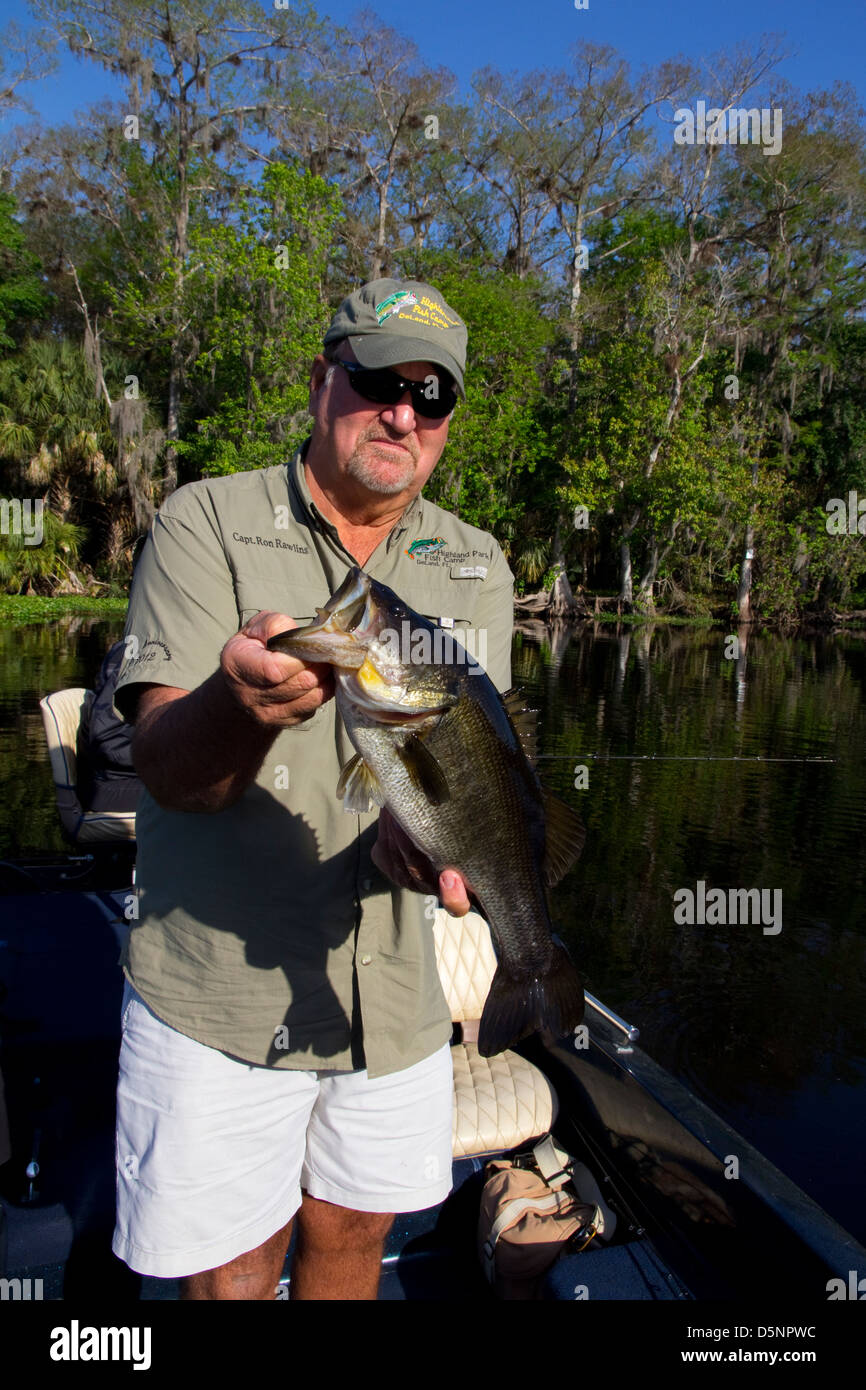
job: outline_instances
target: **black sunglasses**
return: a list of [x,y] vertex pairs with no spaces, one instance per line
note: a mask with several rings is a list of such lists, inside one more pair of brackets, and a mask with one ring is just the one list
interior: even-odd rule
[[[334,359],[334,364],[342,366],[347,372],[353,389],[366,400],[377,404],[396,405],[408,389],[411,393],[412,404],[416,413],[425,418],[440,419],[450,414],[457,404],[457,393],[454,387],[443,384],[438,377],[432,376],[421,382],[405,379],[391,369],[370,369],[354,363]],[[436,393],[432,395],[426,394],[432,390]]]

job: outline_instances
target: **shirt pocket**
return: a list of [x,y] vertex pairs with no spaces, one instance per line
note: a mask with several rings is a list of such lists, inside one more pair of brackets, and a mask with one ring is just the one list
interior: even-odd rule
[[236,580],[237,607],[242,627],[259,612],[264,610],[282,613],[292,618],[298,626],[303,626],[315,620],[317,607],[324,606],[330,596],[325,580],[320,585],[289,579],[285,582],[275,582],[271,576],[246,575],[238,574]]

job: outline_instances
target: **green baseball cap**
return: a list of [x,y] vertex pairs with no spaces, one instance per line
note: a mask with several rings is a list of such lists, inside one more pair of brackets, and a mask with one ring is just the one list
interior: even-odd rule
[[443,367],[451,374],[460,394],[465,397],[463,381],[468,334],[465,324],[434,287],[419,281],[384,278],[366,284],[348,296],[339,307],[325,335],[324,346],[347,338],[361,366],[372,368],[392,367],[402,362],[427,361]]

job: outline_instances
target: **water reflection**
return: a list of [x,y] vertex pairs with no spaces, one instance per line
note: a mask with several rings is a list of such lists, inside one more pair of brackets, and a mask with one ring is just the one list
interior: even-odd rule
[[[740,630],[738,652],[727,658],[725,633],[648,624],[638,629],[574,629],[552,685],[549,658],[534,634],[521,634],[514,653],[514,680],[540,709],[541,779],[580,809],[589,833],[580,864],[554,892],[555,915],[592,992],[641,1027],[641,1043],[659,1062],[677,1073],[861,1237],[866,1233],[866,1206],[857,1163],[839,1160],[866,1138],[866,988],[866,933],[864,927],[866,800],[862,765],[865,729],[863,640],[852,636],[801,637]],[[673,894],[701,880],[710,888],[762,888],[782,891],[783,928],[771,936],[758,923],[677,925]],[[589,769],[589,788],[575,790],[573,768],[584,762]],[[814,1110],[805,1119],[801,1104],[808,1093]]]
[[38,700],[50,691],[91,684],[109,647],[123,632],[123,619],[106,620],[77,615],[51,622],[15,627],[0,627],[0,857],[6,858],[62,849],[64,845],[57,814]]

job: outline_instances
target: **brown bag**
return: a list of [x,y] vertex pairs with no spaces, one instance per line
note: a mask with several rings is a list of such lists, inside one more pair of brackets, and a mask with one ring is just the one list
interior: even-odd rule
[[487,1165],[478,1228],[478,1245],[482,1266],[498,1297],[510,1300],[538,1299],[543,1276],[564,1249],[582,1250],[595,1238],[610,1240],[615,1228],[615,1216],[605,1204],[589,1170],[555,1145],[550,1135],[537,1144],[530,1155],[516,1160],[494,1160]]

